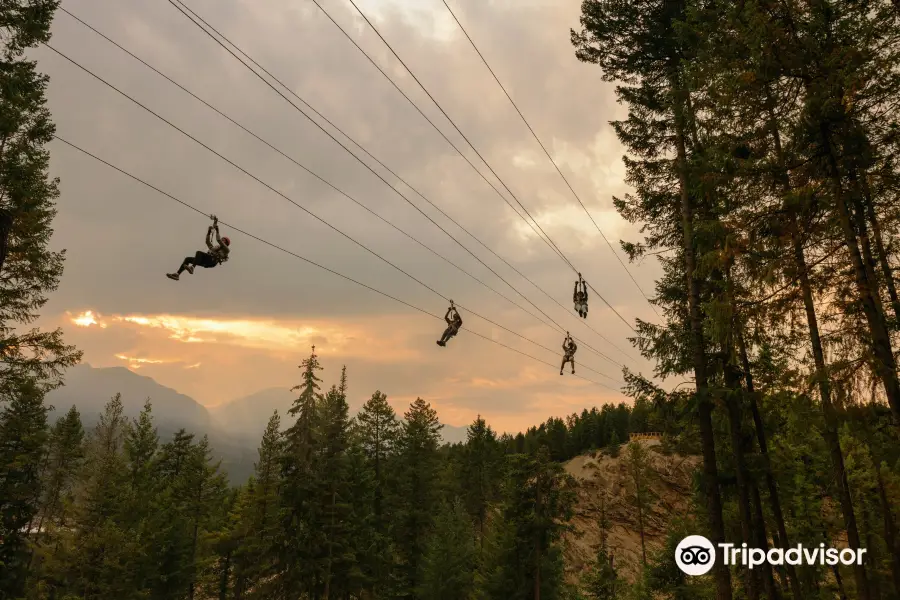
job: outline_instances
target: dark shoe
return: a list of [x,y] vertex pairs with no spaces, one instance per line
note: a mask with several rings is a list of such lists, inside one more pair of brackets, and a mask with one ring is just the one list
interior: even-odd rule
[[441,341],[437,341],[436,343],[440,346],[444,347],[446,344],[445,342]]
[[185,268],[189,274],[193,275],[194,273],[194,266],[192,265],[186,265]]
[[171,273],[167,274],[167,277],[173,280],[178,281],[179,279],[179,275],[176,273]]

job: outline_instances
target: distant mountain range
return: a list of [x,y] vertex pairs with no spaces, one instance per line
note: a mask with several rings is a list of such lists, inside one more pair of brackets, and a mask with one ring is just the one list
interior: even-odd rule
[[[137,374],[123,367],[97,368],[82,364],[68,370],[65,379],[66,385],[48,394],[47,403],[54,407],[49,417],[51,422],[69,410],[72,405],[77,406],[86,429],[96,423],[110,398],[120,392],[125,414],[130,419],[138,416],[146,400],[150,398],[154,419],[163,442],[176,431],[182,428],[199,436],[208,435],[213,449],[232,481],[242,483],[252,472],[258,443],[267,422],[276,409],[283,418],[291,406],[296,394],[282,388],[266,389],[222,405],[208,409],[190,397],[158,383],[152,378]],[[446,444],[465,441],[467,428],[445,425],[441,432]]]
[[85,423],[94,423],[103,411],[106,404],[116,393],[121,393],[126,417],[138,417],[147,398],[151,399],[154,418],[159,426],[173,425],[190,430],[209,430],[212,421],[208,410],[190,397],[162,385],[151,378],[137,374],[123,367],[96,368],[83,364],[67,370],[65,377],[65,385],[50,393],[47,398],[47,403],[53,406],[55,415],[65,414],[73,404],[77,407]]

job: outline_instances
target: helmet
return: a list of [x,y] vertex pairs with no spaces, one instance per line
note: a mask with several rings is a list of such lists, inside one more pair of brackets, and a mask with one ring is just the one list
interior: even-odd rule
[[224,246],[230,246],[230,238],[227,237],[227,236],[222,238],[222,242],[226,245]]

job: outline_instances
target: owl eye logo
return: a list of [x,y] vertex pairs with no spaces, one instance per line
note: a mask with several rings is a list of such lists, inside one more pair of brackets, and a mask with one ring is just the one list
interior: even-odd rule
[[685,538],[678,545],[675,551],[675,561],[677,565],[685,574],[693,576],[703,575],[709,572],[715,564],[715,550],[713,545],[709,540],[702,536],[693,535]]
[[708,549],[701,546],[691,546],[681,550],[680,558],[683,563],[687,565],[706,565],[711,559],[711,553]]

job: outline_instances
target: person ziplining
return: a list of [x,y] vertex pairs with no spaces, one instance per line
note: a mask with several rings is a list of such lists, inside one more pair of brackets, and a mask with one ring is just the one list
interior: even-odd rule
[[560,375],[563,375],[563,371],[567,363],[571,363],[571,373],[575,375],[575,370],[574,357],[577,347],[569,332],[567,332],[567,335],[563,343],[562,348],[564,352],[564,356],[561,364]]
[[457,335],[462,325],[462,319],[452,300],[445,316],[445,320],[448,325],[441,338],[436,343],[440,346],[444,347],[449,340]]
[[586,282],[585,282],[580,273],[578,273],[579,279],[575,282],[575,286],[573,295],[573,299],[575,310],[582,318],[587,318],[588,308],[588,295]]
[[[208,229],[206,237],[206,244],[208,248],[209,252],[197,251],[193,257],[186,257],[176,273],[168,273],[167,277],[173,280],[178,281],[182,272],[186,271],[190,274],[194,274],[194,267],[199,266],[205,268],[212,268],[228,260],[230,249],[230,239],[226,236],[221,236],[218,226],[218,218],[214,215],[210,215],[213,223]],[[213,231],[215,233],[217,245],[213,245],[212,240]]]

